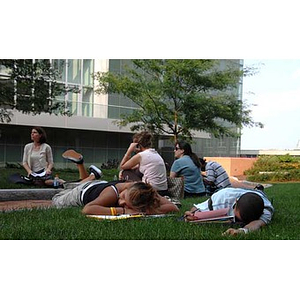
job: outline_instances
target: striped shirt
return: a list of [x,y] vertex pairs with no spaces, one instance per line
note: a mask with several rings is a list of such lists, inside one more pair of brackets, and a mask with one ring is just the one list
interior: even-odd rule
[[226,171],[219,163],[212,161],[209,162],[208,161],[205,168],[206,172],[206,180],[210,182],[213,182],[217,188],[221,188],[230,187],[231,185],[229,177]]

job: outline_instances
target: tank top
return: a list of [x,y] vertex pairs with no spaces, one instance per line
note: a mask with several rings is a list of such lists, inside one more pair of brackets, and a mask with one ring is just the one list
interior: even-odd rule
[[116,194],[117,198],[118,201],[119,197],[119,193],[117,188],[116,185],[119,182],[123,182],[121,181],[116,181],[104,182],[98,181],[100,182],[93,182],[82,191],[82,199],[81,199],[84,205],[96,199],[104,189],[108,187],[112,187]]

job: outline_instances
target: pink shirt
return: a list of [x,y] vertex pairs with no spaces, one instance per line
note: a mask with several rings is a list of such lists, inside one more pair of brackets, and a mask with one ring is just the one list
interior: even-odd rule
[[166,169],[164,161],[162,158],[155,149],[148,149],[138,153],[141,157],[141,160],[139,168],[140,172],[144,174],[143,175],[142,181],[150,184],[156,189],[160,191],[163,190],[168,190]]

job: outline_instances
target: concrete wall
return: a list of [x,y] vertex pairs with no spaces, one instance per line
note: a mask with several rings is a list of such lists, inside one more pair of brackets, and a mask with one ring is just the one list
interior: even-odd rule
[[233,177],[245,175],[244,174],[244,172],[252,167],[257,158],[247,158],[227,157],[205,157],[206,161],[215,161],[221,164],[227,172],[229,176],[235,176]]

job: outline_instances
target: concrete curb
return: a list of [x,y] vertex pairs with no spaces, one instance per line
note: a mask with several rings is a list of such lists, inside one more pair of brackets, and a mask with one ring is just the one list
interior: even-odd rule
[[13,201],[32,200],[51,200],[53,196],[59,192],[64,189],[43,188],[39,188],[41,189],[0,189],[0,201]]

